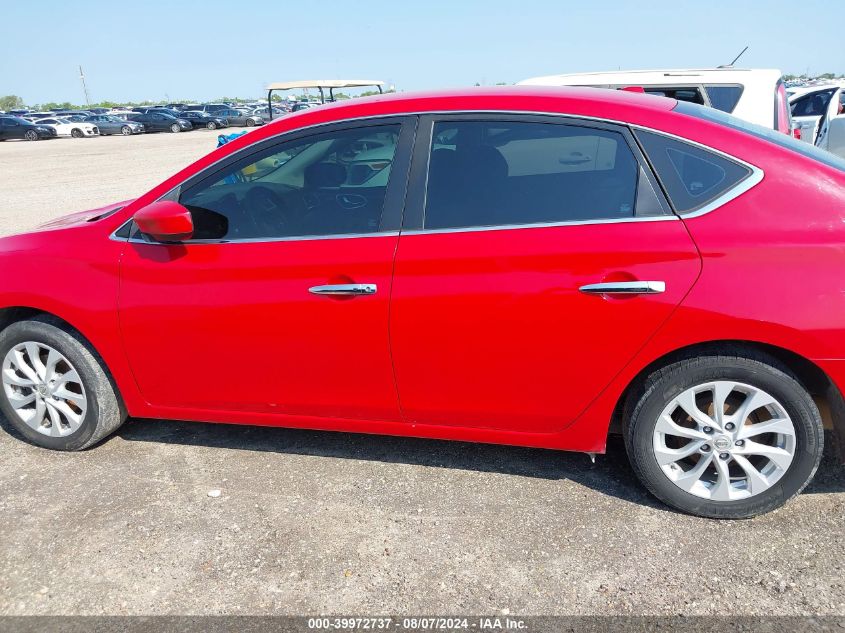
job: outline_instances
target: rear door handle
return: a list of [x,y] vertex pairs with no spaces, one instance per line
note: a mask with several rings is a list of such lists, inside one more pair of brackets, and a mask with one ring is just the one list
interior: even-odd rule
[[581,292],[589,294],[659,294],[665,291],[665,281],[621,281],[619,282],[609,282],[583,285],[579,289]]
[[371,295],[377,292],[377,284],[335,284],[333,285],[322,285],[309,288],[310,293],[319,295],[338,296],[352,296]]

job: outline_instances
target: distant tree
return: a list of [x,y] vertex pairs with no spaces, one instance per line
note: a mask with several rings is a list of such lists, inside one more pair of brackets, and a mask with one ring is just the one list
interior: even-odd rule
[[22,98],[16,95],[9,95],[0,97],[0,110],[4,110],[7,111],[13,109],[18,109],[23,107],[24,103]]

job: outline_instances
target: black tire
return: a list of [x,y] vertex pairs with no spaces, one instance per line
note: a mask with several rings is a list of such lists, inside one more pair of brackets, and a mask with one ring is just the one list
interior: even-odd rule
[[28,130],[24,135],[26,140],[29,141],[35,141],[39,140],[39,136],[37,132],[33,130]]
[[125,136],[129,136],[132,135],[132,129],[128,126],[122,126],[121,130],[121,134]]
[[74,138],[82,138],[84,135],[82,131],[80,129],[74,128],[71,132],[71,136]]
[[9,401],[4,388],[0,390],[0,410],[12,426],[28,441],[36,445],[53,450],[78,451],[94,445],[115,431],[125,420],[127,416],[125,408],[100,356],[81,335],[58,320],[48,316],[13,323],[0,333],[0,362],[14,346],[26,341],[31,341],[49,345],[66,357],[80,376],[82,384],[88,397],[87,411],[79,427],[74,432],[62,437],[50,437],[31,428],[18,417]]
[[251,119],[247,119],[246,122],[246,127],[254,127],[255,125],[255,121]]
[[216,123],[214,122],[208,122],[206,126],[208,130],[215,130],[217,127]]
[[[626,408],[624,430],[626,449],[634,471],[648,490],[661,501],[684,512],[704,517],[726,519],[750,518],[776,509],[800,493],[813,478],[821,460],[824,436],[821,416],[813,399],[788,368],[774,358],[756,351],[727,348],[707,356],[692,356],[678,360],[652,373],[633,391]],[[769,488],[748,498],[725,501],[716,501],[691,494],[671,481],[658,464],[654,451],[653,439],[658,417],[673,399],[689,388],[714,380],[730,380],[743,383],[764,391],[776,399],[792,420],[795,431],[795,452],[792,462],[780,479]]]
[[181,132],[181,127],[177,124],[175,123],[170,126],[170,131],[173,133],[177,133]]

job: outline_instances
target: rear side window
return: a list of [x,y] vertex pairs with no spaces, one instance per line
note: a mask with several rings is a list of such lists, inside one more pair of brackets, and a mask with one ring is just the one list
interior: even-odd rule
[[514,225],[589,220],[633,218],[635,214],[640,167],[624,136],[619,131],[583,126],[533,122],[495,121],[441,121],[434,126],[425,205],[424,228],[429,229]]
[[711,107],[729,113],[733,111],[737,104],[743,91],[742,86],[736,85],[706,85],[705,87],[710,103]]
[[660,179],[666,192],[677,212],[682,214],[692,212],[706,205],[737,185],[751,174],[751,169],[723,156],[696,146],[659,134],[638,130],[636,134]]

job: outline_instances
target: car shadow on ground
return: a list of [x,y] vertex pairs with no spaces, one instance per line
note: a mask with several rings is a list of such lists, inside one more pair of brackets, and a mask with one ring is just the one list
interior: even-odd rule
[[[629,466],[621,436],[610,436],[606,454],[598,456],[594,465],[586,454],[508,446],[336,432],[160,420],[130,419],[116,434],[123,439],[132,442],[148,442],[315,456],[372,461],[471,471],[555,480],[570,480],[604,494],[639,504],[665,508],[651,497],[638,482]],[[832,433],[826,433],[824,458],[813,482],[805,489],[805,494],[845,492],[845,469],[835,458]],[[0,425],[7,432],[19,439],[23,439],[1,414]]]

